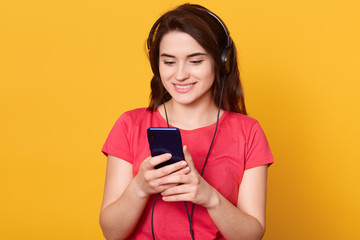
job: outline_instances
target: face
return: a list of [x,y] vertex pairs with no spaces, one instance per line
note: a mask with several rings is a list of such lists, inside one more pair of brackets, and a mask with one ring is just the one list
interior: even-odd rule
[[159,48],[159,70],[161,79],[164,86],[171,96],[173,101],[180,104],[195,104],[199,103],[204,104],[209,104],[213,103],[211,92],[211,88],[213,84],[215,75],[214,72],[214,62],[212,58],[198,42],[187,33],[176,31],[171,31],[163,36]]

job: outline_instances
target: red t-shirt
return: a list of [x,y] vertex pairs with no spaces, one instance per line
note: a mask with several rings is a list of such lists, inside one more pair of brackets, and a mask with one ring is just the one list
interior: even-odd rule
[[[233,204],[237,204],[238,191],[245,170],[250,168],[273,163],[273,158],[267,140],[258,122],[254,119],[242,114],[231,112],[224,112],[219,121],[218,130],[202,177]],[[119,118],[113,127],[102,149],[104,154],[114,156],[133,164],[133,176],[137,174],[141,162],[150,155],[147,137],[147,127],[167,127],[167,124],[157,110],[152,113],[143,108],[139,108],[125,113]],[[156,239],[191,239],[186,210],[183,202],[165,202],[159,197],[156,202],[153,222]],[[180,130],[183,144],[188,146],[197,170],[200,173],[214,133],[216,123],[212,125],[193,130]],[[204,207],[195,206],[192,223],[195,239],[224,239]],[[135,230],[129,239],[151,239],[151,210],[155,196],[152,195]],[[192,204],[188,203],[189,212]]]

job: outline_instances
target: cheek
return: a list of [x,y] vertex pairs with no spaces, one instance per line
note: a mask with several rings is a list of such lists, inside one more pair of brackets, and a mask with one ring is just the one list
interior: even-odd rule
[[171,83],[169,80],[170,79],[169,74],[168,74],[165,72],[160,72],[160,76],[161,82],[164,88],[168,91],[170,91],[170,87]]
[[160,78],[162,79],[162,82],[170,77],[171,73],[168,68],[164,67],[163,68],[160,64],[159,69]]
[[199,69],[199,71],[197,73],[199,77],[200,78],[206,80],[206,82],[210,84],[211,85],[213,84],[215,77],[214,70],[211,66],[207,66],[206,68]]

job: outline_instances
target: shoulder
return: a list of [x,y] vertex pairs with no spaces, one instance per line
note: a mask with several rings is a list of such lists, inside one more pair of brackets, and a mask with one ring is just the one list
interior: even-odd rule
[[121,115],[126,116],[132,116],[147,115],[151,115],[152,113],[148,110],[146,110],[148,109],[144,107],[142,108],[138,108],[126,111]]
[[226,112],[227,115],[225,119],[228,124],[233,125],[239,125],[245,128],[252,128],[255,126],[259,125],[258,121],[255,119],[251,117],[240,113],[232,112]]
[[143,121],[144,119],[152,117],[153,113],[148,110],[146,109],[148,108],[138,108],[124,112],[119,118],[118,121],[121,122],[132,124],[137,124],[140,122],[138,121]]
[[246,139],[250,139],[255,135],[259,133],[263,134],[263,132],[262,128],[257,120],[249,116],[243,114],[232,112],[227,112],[227,116],[225,117],[221,127],[225,130],[230,134],[239,134],[237,135],[242,136]]

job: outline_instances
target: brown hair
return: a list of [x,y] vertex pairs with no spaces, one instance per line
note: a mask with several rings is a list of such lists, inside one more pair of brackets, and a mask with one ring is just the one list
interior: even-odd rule
[[244,99],[243,90],[241,85],[237,61],[236,47],[232,44],[230,50],[230,71],[225,75],[221,73],[222,64],[221,61],[221,54],[223,49],[226,45],[228,39],[223,27],[219,21],[208,12],[210,11],[200,5],[188,4],[184,4],[162,15],[155,24],[149,36],[148,42],[149,52],[149,58],[152,70],[154,75],[151,81],[151,92],[148,110],[153,111],[157,109],[159,105],[171,99],[170,95],[164,87],[161,81],[159,71],[159,47],[162,37],[167,33],[171,31],[180,31],[188,34],[194,38],[214,59],[215,66],[215,80],[212,89],[215,105],[219,103],[221,90],[221,81],[224,79],[225,83],[222,101],[222,109],[240,113],[247,114]]

